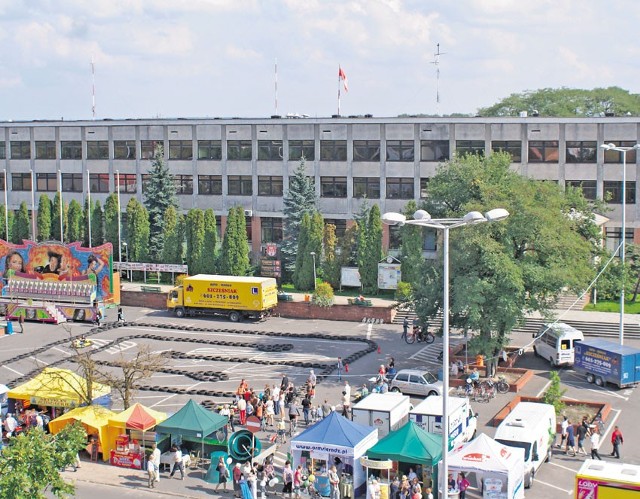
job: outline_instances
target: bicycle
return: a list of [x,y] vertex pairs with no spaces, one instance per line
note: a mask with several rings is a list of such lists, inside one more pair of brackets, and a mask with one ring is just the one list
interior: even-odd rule
[[431,344],[435,341],[435,337],[432,333],[427,330],[423,330],[420,326],[414,326],[412,330],[405,335],[403,334],[404,339],[407,344],[412,344],[416,342],[416,340],[419,342],[423,342],[427,344]]
[[510,390],[510,386],[508,382],[506,380],[505,376],[501,375],[499,376],[498,377],[498,381],[495,383],[496,389],[500,394],[505,394],[509,392]]

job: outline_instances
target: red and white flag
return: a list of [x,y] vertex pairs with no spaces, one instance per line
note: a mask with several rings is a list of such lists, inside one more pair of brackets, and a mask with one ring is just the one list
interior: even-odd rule
[[340,66],[339,67],[339,80],[343,81],[344,89],[347,93],[348,91],[348,82],[346,74]]

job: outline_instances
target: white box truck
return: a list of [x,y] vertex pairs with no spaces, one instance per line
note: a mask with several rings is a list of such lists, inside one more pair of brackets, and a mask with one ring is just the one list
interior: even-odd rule
[[382,438],[391,432],[401,427],[408,422],[409,414],[411,407],[410,397],[400,394],[390,392],[382,394],[374,393],[370,394],[355,405],[352,409],[353,421],[365,425],[374,427],[378,429],[378,437]]
[[496,430],[494,439],[504,445],[525,449],[525,473],[524,480],[525,488],[531,487],[536,473],[542,463],[548,461],[552,454],[552,445],[556,432],[556,414],[553,405],[533,402],[519,402],[515,407],[500,424]]
[[[448,434],[449,450],[456,448],[461,444],[474,438],[477,426],[477,414],[474,414],[468,398],[456,398],[450,397],[448,400],[448,419],[449,429]],[[409,419],[428,432],[442,434],[443,396],[432,396],[425,399],[410,411],[409,415]]]

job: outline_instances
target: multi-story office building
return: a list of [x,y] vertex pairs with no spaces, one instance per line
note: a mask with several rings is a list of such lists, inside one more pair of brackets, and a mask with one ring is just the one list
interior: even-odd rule
[[[457,153],[484,153],[501,150],[511,153],[514,170],[535,179],[556,181],[562,185],[581,186],[586,197],[608,199],[611,209],[605,231],[608,246],[615,249],[621,237],[622,159],[620,152],[602,150],[599,146],[607,142],[622,146],[636,145],[640,138],[640,119],[629,117],[578,118],[568,119],[529,117],[513,118],[360,118],[184,119],[0,122],[0,163],[5,173],[9,208],[16,209],[23,200],[29,205],[43,193],[54,196],[60,180],[64,201],[83,201],[90,185],[92,199],[103,199],[119,185],[123,211],[129,198],[135,195],[141,202],[155,144],[161,143],[174,178],[181,208],[213,208],[223,229],[228,209],[239,204],[246,209],[247,227],[255,256],[267,242],[279,242],[282,238],[283,193],[287,191],[289,177],[304,155],[308,174],[314,178],[321,211],[327,221],[335,224],[339,233],[344,231],[365,198],[380,205],[381,211],[400,211],[411,198],[419,201],[439,164]],[[638,159],[634,150],[627,152],[626,200],[627,204],[627,240],[640,239],[638,200]],[[394,231],[385,226],[385,246],[397,246]],[[435,239],[426,237],[425,249],[434,249]]]

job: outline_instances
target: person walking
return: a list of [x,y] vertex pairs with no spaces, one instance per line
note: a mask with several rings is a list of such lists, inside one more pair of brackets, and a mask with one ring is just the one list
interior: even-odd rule
[[600,436],[597,428],[594,428],[591,435],[590,439],[591,445],[591,458],[601,460],[598,450],[600,445]]
[[613,448],[611,455],[612,456],[620,460],[620,447],[623,443],[623,437],[622,433],[617,425],[616,425],[613,432],[611,436],[611,441]]
[[339,482],[340,480],[338,475],[336,466],[334,464],[330,470],[328,475],[330,487],[330,499],[340,499]]
[[307,425],[308,427],[310,420],[310,410],[312,405],[311,400],[308,394],[306,394],[301,403],[303,410],[303,415],[306,427]]
[[400,340],[405,339],[405,341],[408,335],[409,325],[409,320],[407,316],[406,315],[403,321],[403,332]]
[[224,458],[220,455],[216,469],[219,475],[218,479],[218,483],[215,489],[217,492],[222,484],[223,489],[226,493],[227,488],[227,484],[229,476],[229,472],[225,464]]
[[283,477],[284,485],[282,493],[283,497],[287,492],[290,496],[292,493],[293,475],[293,471],[291,467],[291,464],[289,460],[287,460],[284,467],[283,472]]
[[342,380],[342,378],[343,363],[341,357],[338,357],[336,368],[337,367],[338,382]]
[[566,432],[567,434],[566,444],[566,448],[565,453],[570,456],[570,450],[573,456],[577,455],[576,454],[575,439],[574,427],[570,420],[567,420],[569,424],[568,424]]
[[584,448],[584,442],[588,433],[588,424],[585,424],[586,420],[587,419],[583,419],[583,422],[577,427],[576,432],[578,439],[578,448],[577,453],[586,455],[586,451]]
[[177,467],[180,471],[181,475],[181,480],[184,480],[185,476],[185,471],[182,452],[180,448],[176,445],[173,445],[169,451],[173,454],[172,459],[173,459],[172,468],[169,477],[172,479]]
[[154,442],[151,446],[152,451],[149,458],[148,462],[149,484],[149,488],[155,488],[155,482],[159,482],[160,477],[160,473],[161,455],[160,449],[157,448],[157,444]]
[[239,416],[239,421],[241,425],[245,425],[246,421],[247,413],[247,401],[242,397],[240,397],[237,402],[237,408]]
[[461,472],[458,477],[457,486],[458,484],[459,495],[459,499],[465,499],[466,494],[466,490],[469,488],[470,484],[471,483],[467,480],[464,472]]
[[233,469],[232,475],[233,479],[233,483],[234,497],[238,498],[241,497],[242,492],[241,489],[240,481],[242,477],[241,463],[237,463]]
[[561,441],[559,445],[557,446],[561,449],[566,440],[567,435],[566,431],[568,426],[568,420],[566,416],[563,416],[563,420],[561,424]]
[[348,418],[350,414],[350,409],[351,403],[350,398],[347,392],[343,390],[342,395],[342,414],[343,416]]

